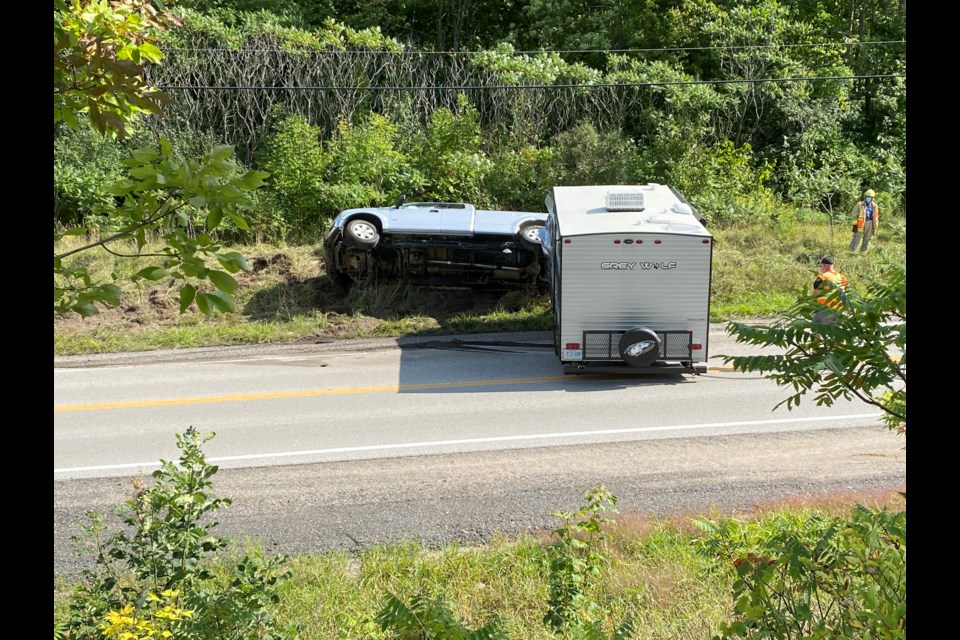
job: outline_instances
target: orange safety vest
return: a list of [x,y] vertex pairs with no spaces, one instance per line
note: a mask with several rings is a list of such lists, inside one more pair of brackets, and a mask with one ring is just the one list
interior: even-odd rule
[[[865,217],[866,203],[859,200],[855,207],[858,211],[857,216],[857,225],[858,229],[862,229],[865,221]],[[879,218],[879,207],[875,200],[873,203],[874,209],[874,226],[876,229],[876,223]]]
[[817,299],[818,302],[832,309],[838,310],[842,308],[843,304],[839,297],[833,297],[828,299],[827,294],[834,286],[838,286],[846,292],[847,286],[847,277],[835,271],[828,271],[818,275],[823,281],[820,288],[821,294]]

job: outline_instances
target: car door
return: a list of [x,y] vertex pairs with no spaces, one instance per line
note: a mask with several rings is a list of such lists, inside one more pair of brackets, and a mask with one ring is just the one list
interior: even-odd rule
[[396,234],[410,233],[422,235],[426,234],[441,233],[443,229],[442,210],[434,203],[407,203],[398,208],[391,209],[389,214],[390,224],[390,232]]
[[475,209],[473,205],[467,204],[452,204],[441,207],[441,213],[442,227],[445,234],[471,236],[474,232],[474,227]]

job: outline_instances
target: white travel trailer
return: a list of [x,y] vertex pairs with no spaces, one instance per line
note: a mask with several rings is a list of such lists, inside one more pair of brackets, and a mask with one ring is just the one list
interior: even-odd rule
[[713,239],[700,215],[674,187],[652,183],[644,185],[555,186],[546,198],[548,218],[541,234],[553,305],[555,351],[567,373],[609,372],[632,373],[705,373],[708,348]]

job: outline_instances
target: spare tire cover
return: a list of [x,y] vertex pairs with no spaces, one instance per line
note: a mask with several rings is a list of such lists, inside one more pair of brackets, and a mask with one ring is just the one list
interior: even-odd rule
[[660,356],[661,342],[657,334],[651,329],[644,327],[636,327],[624,333],[620,341],[618,350],[621,357],[626,363],[632,366],[642,367],[651,366]]

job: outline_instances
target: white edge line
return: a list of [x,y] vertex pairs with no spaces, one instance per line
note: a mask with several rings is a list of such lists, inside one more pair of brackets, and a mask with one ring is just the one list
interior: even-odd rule
[[[855,414],[839,416],[747,421],[741,422],[726,422],[668,426],[645,427],[509,436],[501,436],[481,438],[360,446],[272,453],[214,457],[206,459],[211,463],[345,453],[433,447],[484,443],[567,438],[585,436],[607,435],[662,431],[673,431],[731,427],[836,421],[854,419],[879,418],[881,413]],[[161,467],[160,461],[53,469],[55,473],[73,473],[78,472]]]

